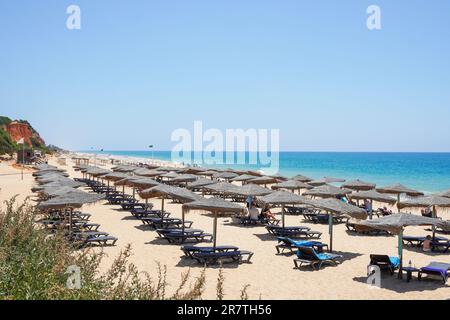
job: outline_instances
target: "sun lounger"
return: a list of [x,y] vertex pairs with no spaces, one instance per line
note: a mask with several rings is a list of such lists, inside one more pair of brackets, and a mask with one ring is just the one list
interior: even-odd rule
[[[154,218],[157,217],[161,218],[162,212],[161,210],[141,209],[133,209],[131,212],[132,215],[139,219],[150,217]],[[166,218],[170,216],[170,213],[166,211],[164,211],[164,218]]]
[[183,229],[158,229],[156,230],[159,236],[165,239],[170,243],[184,243],[189,240],[197,242],[208,241],[208,242],[212,241],[212,234],[206,233],[202,230],[198,229],[185,228],[183,233]]
[[282,253],[286,250],[288,250],[292,252],[302,246],[310,247],[314,248],[317,252],[321,253],[324,249],[328,250],[328,245],[317,241],[310,241],[306,240],[300,241],[284,237],[278,237],[278,244],[276,245],[276,249],[278,254]]
[[445,284],[449,276],[450,264],[446,263],[436,262],[431,262],[428,266],[421,268],[420,269],[418,275],[418,280],[421,280],[424,274],[437,276],[442,278],[443,284]]
[[322,233],[317,231],[312,231],[307,227],[297,226],[291,227],[271,226],[267,226],[266,229],[272,234],[279,237],[299,238],[304,239],[318,239],[321,237]]
[[[213,252],[208,252],[202,251],[192,254],[192,258],[201,264],[208,265],[226,262],[239,262],[237,263],[245,262],[249,263],[253,255],[253,252],[242,250],[234,250],[236,251]],[[245,260],[242,258],[247,257]]]
[[[440,237],[436,237],[431,240],[430,246],[432,251],[440,251],[445,253],[449,250],[450,246],[450,241],[446,238]],[[426,239],[426,237],[410,236],[403,236],[403,244],[408,245],[410,245],[414,247],[422,247],[423,243]]]
[[294,259],[294,264],[296,268],[300,269],[304,265],[310,265],[313,269],[318,270],[323,266],[321,265],[328,264],[337,265],[342,257],[343,256],[329,253],[318,253],[314,248],[310,247],[300,246],[297,251],[297,257],[299,258]]
[[[176,218],[154,218],[151,217],[147,218],[140,218],[144,225],[145,224],[150,226],[155,229],[179,228],[181,228],[183,223],[184,222],[180,219]],[[186,228],[190,228],[194,222],[190,221],[186,221],[185,220],[184,225]]]
[[370,254],[370,265],[374,265],[378,266],[382,270],[387,270],[389,271],[392,276],[399,267],[400,265],[400,259],[397,257],[391,257],[387,255]]
[[102,246],[114,246],[118,239],[116,237],[110,236],[99,236],[95,237],[89,237],[76,242],[75,245],[76,247],[80,248],[97,245]]
[[193,258],[192,254],[200,252],[222,252],[235,251],[239,250],[239,248],[235,246],[228,246],[224,245],[220,246],[216,246],[215,248],[211,247],[198,246],[192,245],[186,245],[181,248],[186,257]]

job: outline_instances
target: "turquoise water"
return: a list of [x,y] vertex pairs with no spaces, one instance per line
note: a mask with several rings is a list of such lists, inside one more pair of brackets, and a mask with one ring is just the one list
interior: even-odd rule
[[[346,153],[324,152],[279,152],[279,173],[288,177],[301,174],[317,179],[326,176],[332,176],[349,180],[358,178],[381,186],[399,182],[405,185],[428,193],[444,191],[450,189],[450,153],[374,153],[352,152]],[[104,151],[98,153],[133,157],[152,158],[152,151]],[[264,166],[245,164],[243,165],[217,165],[208,167],[216,167],[241,169],[264,170]],[[154,151],[154,159],[171,160],[171,151]]]

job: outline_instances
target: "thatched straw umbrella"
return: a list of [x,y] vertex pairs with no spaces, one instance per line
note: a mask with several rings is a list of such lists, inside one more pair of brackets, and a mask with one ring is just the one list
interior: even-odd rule
[[187,167],[180,170],[180,173],[187,174],[196,174],[200,175],[203,171],[204,172],[208,170],[206,168],[196,167]]
[[443,196],[441,197],[446,197],[450,198],[450,190],[443,192],[437,195]]
[[330,185],[322,185],[317,187],[316,187],[303,193],[303,195],[307,195],[316,197],[327,198],[332,198],[341,197],[349,193],[351,193],[351,190],[342,188],[340,188]]
[[245,196],[264,196],[269,194],[273,192],[272,190],[253,184],[248,184],[243,186],[239,186],[234,190],[231,192],[234,194]]
[[[157,198],[162,198],[161,207],[161,221],[163,221],[164,213],[164,202],[166,198],[175,199],[183,203],[197,200],[202,199],[202,197],[186,189],[168,185],[162,184],[158,184],[160,185],[143,190],[139,192],[139,196],[144,199]],[[184,220],[183,223],[184,226]]]
[[265,196],[258,198],[263,202],[274,205],[281,205],[282,211],[282,227],[285,228],[285,205],[307,204],[309,200],[299,195],[297,195],[291,192],[283,191],[277,191],[272,193]]
[[[380,188],[376,188],[378,192],[383,193],[393,194],[397,195],[397,202],[401,202],[400,201],[401,194],[405,194],[405,195],[413,197],[425,195],[421,192],[404,186],[404,185],[398,183],[396,184]],[[398,208],[398,212],[400,212],[400,208]]]
[[205,170],[207,171],[203,171],[196,173],[196,174],[200,176],[210,177],[211,180],[213,176],[218,173],[217,171],[213,170]]
[[238,176],[239,175],[233,172],[218,172],[212,176],[214,177],[212,178],[219,179],[223,179],[229,181],[229,180],[234,178]]
[[197,175],[191,174],[183,174],[179,175],[173,179],[172,178],[171,183],[186,183],[195,181],[199,178]]
[[51,182],[44,184],[35,186],[30,189],[34,192],[37,192],[46,188],[55,188],[55,189],[63,187],[78,188],[86,185],[84,183],[71,180],[58,180],[56,181]]
[[276,178],[268,176],[260,176],[262,177],[257,177],[253,179],[247,181],[247,183],[263,185],[267,186],[267,184],[271,184],[280,182],[280,180]]
[[376,184],[368,182],[363,181],[358,179],[355,180],[347,182],[346,182],[340,187],[358,191],[365,191],[375,189],[376,185]]
[[251,180],[255,178],[255,176],[253,175],[247,174],[243,174],[231,179],[230,178],[230,182],[235,182],[235,181],[244,183],[245,182],[249,180]]
[[[403,201],[396,203],[399,209],[410,207],[420,208],[427,207],[432,207],[432,217],[437,219],[437,212],[436,207],[450,207],[450,198],[434,195],[424,196]],[[435,227],[433,227],[433,238],[435,238]]]
[[334,183],[345,182],[345,179],[336,178],[332,177],[324,177],[324,178],[317,180],[310,181],[307,183],[313,186],[319,186],[324,185],[330,183]]
[[312,181],[314,180],[306,176],[299,174],[297,175],[293,177],[292,176],[292,180],[296,180],[302,182],[306,182],[306,183],[310,181]]
[[[202,210],[211,212],[214,214],[213,237],[213,249],[215,250],[217,243],[217,221],[219,213],[223,213],[234,212],[239,213],[243,212],[244,208],[237,204],[231,202],[216,198],[203,198],[198,200],[191,202],[183,204],[182,208],[183,220],[184,221],[185,212],[192,210]],[[184,228],[184,222],[183,224],[183,230]]]
[[337,199],[327,198],[329,199],[321,199],[311,200],[307,203],[314,207],[326,211],[329,216],[329,224],[330,246],[329,245],[330,251],[332,251],[333,241],[333,221],[332,214],[344,214],[356,219],[367,219],[367,212],[359,207],[346,203]]
[[271,186],[272,189],[275,190],[285,189],[290,190],[293,192],[297,189],[299,194],[300,194],[300,190],[303,189],[312,189],[313,187],[306,183],[302,182],[298,180],[288,180]]
[[218,181],[205,178],[198,178],[198,179],[192,182],[187,184],[187,188],[192,190],[193,189],[198,189],[208,185],[214,184],[219,182]]
[[[109,189],[110,181],[114,182],[118,182],[119,181],[130,177],[130,175],[125,173],[119,172],[114,172],[102,176],[102,178],[107,180],[107,185]],[[123,188],[122,189],[122,193],[125,194],[125,186],[126,185],[122,184]],[[116,188],[116,185],[114,185],[114,188]]]
[[206,185],[203,186],[202,189],[216,192],[222,194],[223,198],[225,198],[227,194],[231,194],[234,192],[233,191],[237,190],[238,186],[232,184],[227,182],[218,182],[218,183]]
[[361,221],[355,223],[357,224],[375,229],[384,230],[390,232],[390,233],[398,235],[398,253],[400,261],[399,278],[401,278],[403,261],[403,232],[405,227],[410,226],[432,226],[434,230],[436,227],[440,227],[445,230],[450,230],[450,222],[441,220],[442,219],[431,218],[415,215],[409,214],[399,213],[394,215],[385,216],[375,220]]
[[139,167],[126,165],[120,165],[122,166],[117,166],[112,168],[113,171],[118,172],[130,173],[136,171],[134,170],[139,169]]
[[[385,194],[380,193],[373,189],[372,190],[355,192],[346,195],[351,199],[362,200],[370,200],[372,205],[373,205],[373,201],[378,201],[384,203],[393,204],[397,201],[395,199]],[[373,211],[371,210],[370,209],[369,216],[371,220]]]
[[74,208],[81,208],[85,204],[94,203],[101,200],[105,197],[104,195],[92,194],[77,190],[72,191],[74,192],[69,192],[40,203],[37,207],[41,210],[62,209],[69,209],[69,236],[72,232],[72,214]]

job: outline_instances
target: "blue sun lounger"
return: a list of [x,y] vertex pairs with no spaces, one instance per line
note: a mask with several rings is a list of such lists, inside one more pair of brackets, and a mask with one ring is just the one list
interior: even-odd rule
[[297,256],[298,258],[294,259],[294,264],[296,268],[300,269],[303,265],[307,265],[311,266],[314,270],[318,270],[325,264],[337,265],[342,257],[343,256],[329,253],[318,253],[313,247],[307,247],[301,246],[298,247]]
[[421,280],[424,274],[430,275],[434,275],[438,276],[442,278],[443,284],[445,284],[449,276],[450,266],[450,264],[446,263],[436,262],[432,262],[427,266],[419,269],[418,280]]
[[284,252],[284,250],[288,250],[292,252],[300,247],[304,246],[305,247],[311,247],[315,249],[320,253],[323,252],[323,251],[325,247],[328,251],[328,245],[321,242],[316,241],[302,240],[296,240],[285,237],[278,237],[278,243],[276,246],[277,253],[279,254]]

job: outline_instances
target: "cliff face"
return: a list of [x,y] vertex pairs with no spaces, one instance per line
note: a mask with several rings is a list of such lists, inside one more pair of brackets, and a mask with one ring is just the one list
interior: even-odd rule
[[6,131],[10,136],[13,141],[18,142],[23,137],[25,142],[29,147],[36,147],[45,146],[45,142],[39,135],[28,123],[24,122],[13,121],[6,126]]

